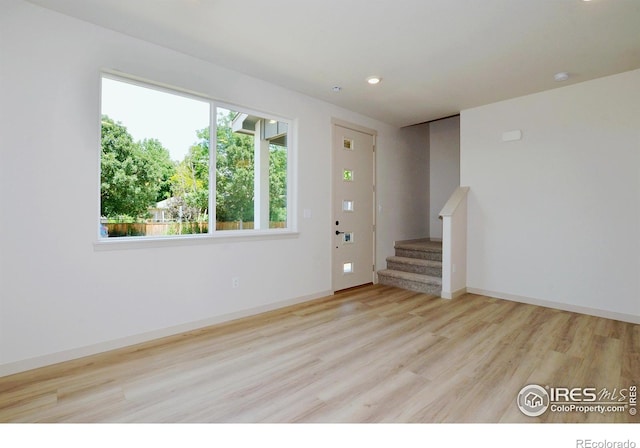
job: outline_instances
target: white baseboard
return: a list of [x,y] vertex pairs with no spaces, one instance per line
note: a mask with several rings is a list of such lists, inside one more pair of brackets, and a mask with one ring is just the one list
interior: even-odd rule
[[640,324],[640,316],[629,314],[576,305],[538,299],[511,294],[468,287],[467,292],[480,295],[522,303],[578,313],[636,324]]
[[202,320],[161,329],[127,337],[54,353],[0,365],[0,377],[6,376],[37,368],[72,360],[158,339],[203,328],[221,323],[270,311],[332,295],[333,291],[324,291],[314,294],[278,302],[262,306],[239,311]]
[[448,292],[442,291],[441,294],[441,298],[448,299],[455,299],[467,293],[467,288],[462,288],[457,290],[450,293]]

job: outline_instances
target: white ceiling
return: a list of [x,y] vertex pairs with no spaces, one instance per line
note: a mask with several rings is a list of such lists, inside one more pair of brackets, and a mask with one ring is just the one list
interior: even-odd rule
[[[397,0],[30,0],[36,4],[242,72],[399,126],[415,124],[456,114],[463,109],[634,69],[640,68],[640,0]],[[383,82],[375,87],[366,84],[365,79],[373,74],[383,76]],[[568,71],[572,77],[564,83],[554,82],[553,74]],[[333,93],[332,86],[342,86],[341,93]]]

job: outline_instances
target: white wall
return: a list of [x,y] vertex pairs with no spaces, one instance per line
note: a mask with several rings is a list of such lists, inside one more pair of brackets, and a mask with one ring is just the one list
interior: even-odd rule
[[376,270],[386,269],[386,257],[394,254],[394,242],[424,237],[428,233],[429,211],[429,183],[428,124],[400,128],[397,136],[397,142],[393,150],[379,151],[376,155],[376,168],[377,176],[376,195],[378,204],[376,225],[378,242],[376,256]]
[[[397,197],[413,188],[411,161],[414,153],[399,136],[399,129],[224,68],[49,11],[19,0],[3,0],[0,21],[0,214],[0,375],[161,335],[241,313],[326,294],[331,289],[331,245],[330,158],[332,117],[377,130],[378,201],[385,211],[378,216],[378,259],[383,261],[392,239],[412,233],[418,219],[406,203],[397,203]],[[99,209],[99,82],[102,68],[116,70],[209,95],[222,100],[295,119],[298,125],[298,206],[299,236],[293,238],[109,251],[94,250]],[[240,288],[231,289],[231,276],[240,276]],[[302,219],[302,209],[312,209],[312,219]]]
[[[398,181],[397,177],[389,177],[385,175],[378,176],[378,181],[383,183],[383,191],[392,191],[394,195],[386,200],[387,206],[380,212],[390,220],[390,227],[381,229],[384,233],[384,240],[395,241],[425,237],[428,233],[429,211],[429,149],[428,124],[423,124],[400,129],[399,137],[402,144],[398,146],[405,149],[401,152],[386,152],[384,159],[379,158],[379,168],[392,171],[406,177],[404,183],[397,183],[395,188],[391,185]],[[386,252],[385,257],[392,254]]]
[[[640,322],[640,70],[617,75],[463,111],[461,117],[461,183],[470,187],[468,217],[468,289],[488,292],[493,296],[537,303],[548,303],[556,307]],[[521,129],[523,140],[502,143],[502,132]]]
[[430,209],[429,232],[429,237],[433,239],[442,239],[443,233],[442,222],[439,218],[439,213],[451,195],[460,184],[460,117],[457,116],[429,123],[429,167],[430,172],[429,189],[429,205]]

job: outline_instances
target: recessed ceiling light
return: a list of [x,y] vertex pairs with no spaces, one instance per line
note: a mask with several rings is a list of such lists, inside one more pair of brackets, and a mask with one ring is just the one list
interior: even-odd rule
[[382,79],[378,76],[371,76],[366,79],[369,84],[371,85],[375,85],[380,83]]
[[568,80],[569,78],[569,74],[566,72],[559,72],[554,75],[554,80],[558,82],[562,82]]
[[332,91],[337,93],[341,92],[342,88],[343,87],[337,86],[333,86],[332,89]]

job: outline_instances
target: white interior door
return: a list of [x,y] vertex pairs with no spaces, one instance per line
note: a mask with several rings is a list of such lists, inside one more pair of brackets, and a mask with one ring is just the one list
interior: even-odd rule
[[358,131],[334,124],[333,133],[333,225],[332,229],[333,271],[332,279],[334,291],[372,283],[374,274],[374,257],[375,223],[374,204],[375,200],[374,187],[374,135]]

